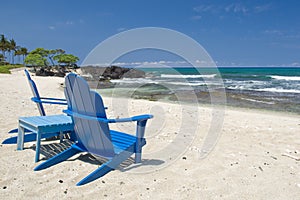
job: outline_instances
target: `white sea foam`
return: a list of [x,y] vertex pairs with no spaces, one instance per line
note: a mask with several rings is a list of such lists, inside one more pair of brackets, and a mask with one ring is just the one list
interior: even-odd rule
[[257,100],[253,99],[245,98],[241,98],[241,99],[253,102],[262,103],[271,105],[276,103],[273,102],[270,102]]
[[185,75],[177,74],[179,75],[167,74],[161,74],[161,78],[178,78],[182,79],[187,78],[213,78],[217,75],[216,74],[204,75]]
[[271,78],[279,80],[294,81],[300,81],[300,77],[298,76],[271,76]]
[[175,85],[186,86],[202,86],[207,85],[205,83],[201,82],[197,83],[185,82],[167,82],[167,84]]
[[253,89],[256,91],[260,91],[271,92],[286,93],[300,93],[300,90],[292,89],[275,88],[274,88],[263,88],[259,89]]
[[237,85],[233,86],[228,86],[227,89],[238,90],[244,90],[257,91],[268,92],[285,93],[300,93],[300,90],[294,89],[287,89],[271,87],[272,88],[252,88],[251,85]]
[[142,84],[140,83],[145,84],[147,83],[152,84],[159,84],[159,82],[151,80],[152,79],[138,78],[122,78],[124,79],[110,80],[112,83],[119,83],[134,84]]

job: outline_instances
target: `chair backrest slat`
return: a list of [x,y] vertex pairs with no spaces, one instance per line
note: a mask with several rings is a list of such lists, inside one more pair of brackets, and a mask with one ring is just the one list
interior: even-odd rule
[[[101,96],[97,92],[91,91],[87,83],[84,79],[77,75],[73,74],[69,74],[66,78],[66,84],[65,93],[68,104],[68,109],[74,113],[77,113],[82,115],[94,117],[107,118]],[[83,146],[90,152],[100,156],[107,157],[113,157],[115,153],[111,140],[110,132],[108,124],[98,121],[85,119],[80,117],[72,116],[74,123],[74,130],[77,137],[79,143]]]
[[[35,83],[31,78],[29,72],[25,69],[24,71],[29,83],[33,96],[36,100],[41,100],[41,98],[38,91],[37,87]],[[38,102],[36,102],[39,112],[41,116],[46,116],[46,114],[42,103]]]

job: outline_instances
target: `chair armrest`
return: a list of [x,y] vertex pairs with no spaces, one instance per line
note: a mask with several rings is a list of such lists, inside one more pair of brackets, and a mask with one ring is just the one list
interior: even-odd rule
[[136,116],[129,118],[128,118],[110,119],[94,117],[80,114],[78,113],[73,112],[69,110],[63,110],[63,112],[69,115],[80,118],[84,119],[97,121],[107,123],[112,123],[127,122],[140,121],[144,121],[153,118],[153,115],[142,115]]
[[51,104],[66,105],[67,105],[67,102],[59,101],[58,99],[54,100],[54,98],[42,98],[47,100],[46,101],[39,99],[35,97],[34,97],[30,99],[32,100],[32,101],[36,103],[40,103]]
[[109,123],[113,123],[128,122],[139,121],[143,121],[153,118],[153,115],[145,114],[146,115],[141,115],[135,116],[128,118],[122,118],[112,119],[108,119]]
[[105,118],[91,117],[93,116],[84,115],[74,112],[73,112],[69,110],[64,110],[62,111],[68,115],[79,118],[89,120],[97,121],[107,123],[109,123],[109,120]]
[[66,102],[67,100],[66,99],[54,98],[40,97],[40,99],[50,100],[55,101],[62,101]]

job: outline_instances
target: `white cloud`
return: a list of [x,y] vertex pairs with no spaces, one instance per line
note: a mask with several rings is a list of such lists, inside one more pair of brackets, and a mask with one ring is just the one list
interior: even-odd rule
[[201,6],[194,7],[193,10],[197,12],[213,12],[217,10],[218,8],[216,6],[212,5],[199,5]]
[[271,35],[283,35],[283,31],[279,30],[272,29],[274,30],[267,30],[263,31],[264,34]]
[[[300,63],[299,62],[295,62],[290,65],[292,66],[300,66]],[[288,66],[288,65],[287,64],[287,66]]]
[[73,25],[76,24],[72,21],[69,21],[69,20],[64,23],[67,25]]
[[271,4],[265,4],[253,6],[247,6],[246,4],[242,3],[230,3],[232,4],[227,4],[219,5],[215,4],[201,5],[194,7],[193,10],[194,11],[198,13],[206,13],[215,14],[230,13],[241,14],[245,15],[248,14],[259,13],[267,11],[273,8]]
[[297,39],[297,40],[300,39],[300,31],[298,30],[283,30],[272,29],[268,30],[264,30],[263,33],[264,34],[268,36],[277,37],[281,38],[294,40]]
[[201,20],[202,18],[202,16],[198,15],[194,15],[196,16],[192,16],[191,19],[194,20]]
[[256,6],[254,7],[254,11],[258,13],[263,12],[270,10],[272,6],[270,5],[272,4],[265,4],[267,5],[262,5]]
[[225,11],[228,12],[241,13],[245,14],[250,10],[248,9],[243,5],[238,3],[234,4],[231,4],[225,7]]
[[49,26],[47,27],[51,30],[55,30],[56,29],[55,26]]

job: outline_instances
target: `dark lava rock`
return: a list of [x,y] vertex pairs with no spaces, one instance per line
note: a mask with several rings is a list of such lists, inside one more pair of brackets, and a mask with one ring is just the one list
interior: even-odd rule
[[83,66],[85,67],[81,67],[82,75],[85,78],[90,81],[105,81],[113,79],[130,78],[144,78],[145,76],[145,72],[140,70],[127,68],[120,67],[116,66],[105,67],[87,66]]
[[85,78],[88,82],[91,88],[109,88],[114,87],[114,85],[110,80],[116,79],[129,78],[144,78],[145,76],[145,72],[140,70],[115,66],[106,67],[92,66],[83,66],[85,67],[81,67],[81,76]]

